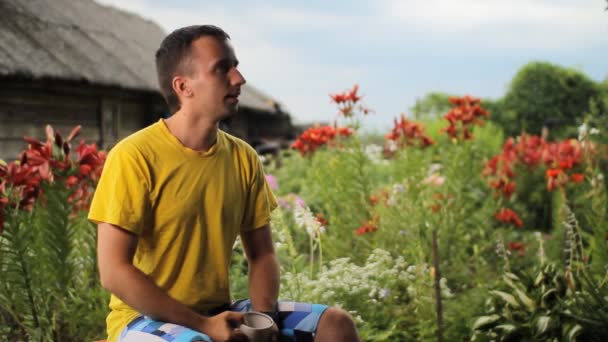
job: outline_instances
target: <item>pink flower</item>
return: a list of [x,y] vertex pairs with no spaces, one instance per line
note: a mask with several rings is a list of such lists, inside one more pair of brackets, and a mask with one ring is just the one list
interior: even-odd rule
[[435,186],[441,186],[445,181],[445,177],[437,174],[433,174],[429,176],[422,181],[423,184],[431,184]]
[[266,180],[271,189],[274,191],[278,190],[278,183],[276,177],[272,175],[268,174],[269,175],[265,175]]
[[296,207],[294,206],[306,207],[306,203],[305,202],[302,198],[297,195],[293,193],[290,193],[286,195],[278,198],[278,202],[279,206],[287,210],[292,210]]

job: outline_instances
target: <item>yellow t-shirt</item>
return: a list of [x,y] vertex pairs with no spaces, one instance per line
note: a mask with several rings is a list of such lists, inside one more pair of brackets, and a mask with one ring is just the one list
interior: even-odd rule
[[[270,222],[270,212],[278,205],[265,179],[261,163],[255,151],[243,141],[219,130],[216,143],[206,152],[195,151],[184,146],[168,129],[162,120],[129,136],[116,145],[109,154],[93,199],[88,218],[94,222],[107,222],[121,227],[138,235],[138,243],[133,263],[172,297],[197,311],[204,312],[230,301],[229,282],[229,268],[233,244],[239,233],[264,226]],[[111,310],[107,318],[107,329],[109,341],[115,341],[126,324],[140,314],[112,294],[109,306]]]

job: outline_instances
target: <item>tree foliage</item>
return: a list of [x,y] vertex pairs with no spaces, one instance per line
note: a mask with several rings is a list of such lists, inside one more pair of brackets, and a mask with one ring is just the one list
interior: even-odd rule
[[449,99],[452,95],[446,93],[440,92],[430,92],[421,99],[417,99],[415,105],[412,107],[410,109],[416,119],[437,118],[441,117],[445,113],[451,108],[451,103],[450,105]]
[[544,125],[550,129],[554,137],[563,137],[576,134],[575,127],[581,120],[590,107],[590,100],[597,98],[600,94],[600,86],[580,71],[544,62],[531,62],[526,65],[516,74],[504,99],[501,115],[503,115],[502,121],[507,124],[505,128],[508,135],[514,135],[522,129],[532,134],[540,134]]

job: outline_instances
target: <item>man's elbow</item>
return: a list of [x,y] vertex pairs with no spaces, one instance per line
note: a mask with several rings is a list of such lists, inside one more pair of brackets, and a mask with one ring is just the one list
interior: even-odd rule
[[273,250],[269,252],[261,255],[257,255],[249,257],[248,260],[249,266],[252,267],[258,265],[265,267],[274,266],[278,267],[278,259]]
[[120,276],[123,267],[102,267],[100,264],[99,271],[99,278],[101,286],[112,293],[116,292],[117,288],[120,284],[120,280],[125,278]]
[[108,274],[111,272],[106,271],[102,271],[100,268],[99,275],[99,280],[102,287],[107,290],[111,292],[112,292],[113,286],[113,280],[111,274]]

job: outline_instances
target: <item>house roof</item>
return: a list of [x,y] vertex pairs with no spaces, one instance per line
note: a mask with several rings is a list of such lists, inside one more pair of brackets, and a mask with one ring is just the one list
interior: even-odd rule
[[[34,79],[56,79],[74,81],[148,91],[158,91],[154,58],[154,54],[166,34],[156,23],[133,14],[112,7],[99,4],[91,0],[1,0],[0,5],[0,76],[16,76]],[[264,111],[277,112],[279,103],[246,83],[241,92],[241,106]]]

